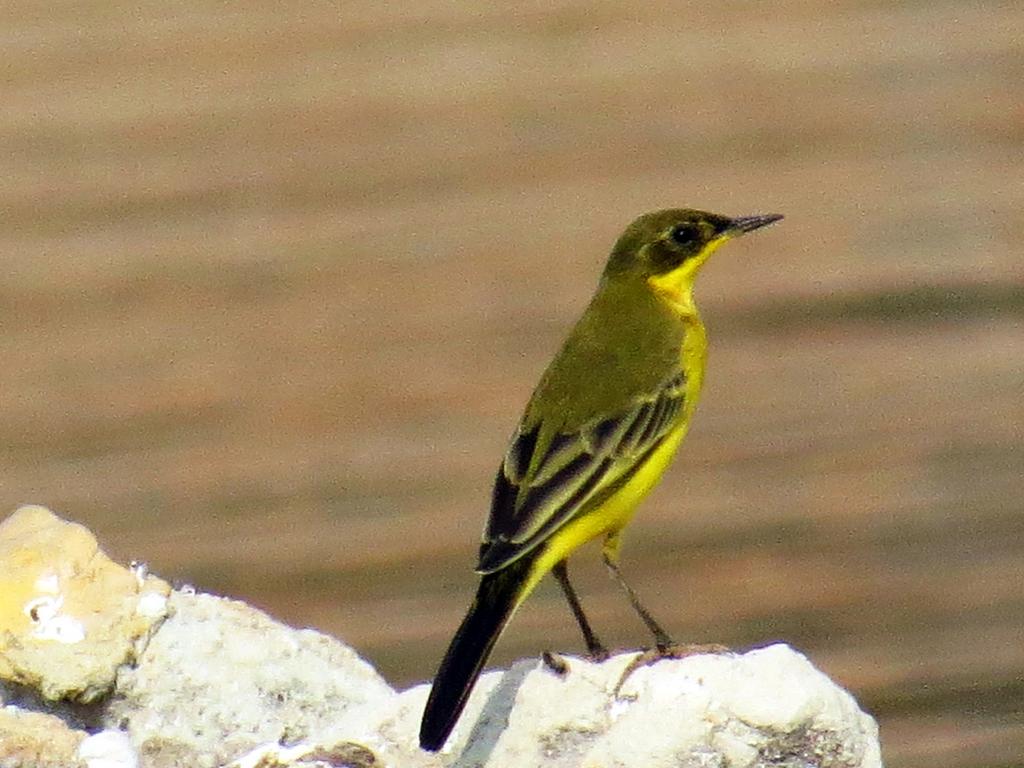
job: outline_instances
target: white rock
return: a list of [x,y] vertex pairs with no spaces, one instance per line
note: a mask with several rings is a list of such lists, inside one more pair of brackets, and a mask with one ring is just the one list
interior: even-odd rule
[[170,599],[171,615],[156,634],[134,668],[123,668],[118,675],[115,697],[103,718],[112,727],[124,727],[152,766],[189,764],[182,756],[193,755],[197,765],[221,765],[265,743],[293,744],[308,739],[334,744],[336,739],[321,736],[337,730],[339,723],[352,722],[351,713],[359,709],[362,719],[377,723],[398,696],[369,664],[340,642],[315,631],[290,629],[243,603],[209,595],[174,592]]
[[[491,686],[491,695],[484,699],[473,695],[443,759],[445,765],[495,768],[534,765],[556,768],[756,768],[769,765],[832,768],[881,768],[876,724],[859,709],[851,696],[811,665],[805,657],[786,646],[777,645],[743,654],[698,655],[678,660],[666,659],[632,672],[615,699],[613,692],[634,654],[619,655],[601,664],[568,657],[569,673],[560,677],[542,664],[517,665]],[[506,728],[493,728],[509,714]]]
[[[174,592],[140,566],[127,571],[103,557],[93,536],[80,527],[57,520],[48,510],[30,506],[0,525],[0,694],[19,705],[0,708],[0,764],[105,768],[261,768],[339,765],[366,768],[524,768],[881,768],[876,724],[849,695],[793,650],[781,644],[743,654],[697,655],[640,667],[618,687],[635,654],[622,654],[599,664],[569,657],[564,675],[533,659],[481,676],[445,749],[437,755],[418,750],[418,726],[429,689],[425,684],[398,694],[353,650],[320,632],[288,628],[248,605],[184,589]],[[85,712],[60,697],[86,701],[113,685],[113,694]],[[99,718],[108,730],[89,737],[78,725]],[[98,660],[86,668],[78,657],[86,653]],[[83,633],[63,620],[69,617],[82,624]],[[3,687],[5,676],[19,685]]]
[[78,751],[78,758],[86,764],[87,768],[138,768],[138,756],[128,737],[124,732],[113,730],[104,730],[87,737],[80,745]]

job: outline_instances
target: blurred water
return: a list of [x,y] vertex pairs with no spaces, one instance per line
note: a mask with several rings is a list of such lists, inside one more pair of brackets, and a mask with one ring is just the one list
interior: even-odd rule
[[[1021,67],[1024,13],[1008,4],[782,3],[765,12],[729,2],[681,16],[675,6],[593,2],[482,8],[465,2],[392,9],[358,1],[341,7],[214,3],[47,6],[17,0],[1,8],[5,72],[0,189],[0,508],[40,501],[94,528],[115,557],[146,559],[159,574],[251,600],[292,623],[313,625],[349,640],[399,684],[429,677],[474,588],[471,566],[497,460],[536,379],[590,293],[612,240],[637,212],[667,205],[695,205],[734,214],[783,211],[785,223],[722,251],[703,274],[699,292],[713,344],[703,403],[681,456],[628,532],[623,565],[660,619],[681,639],[747,646],[787,640],[851,690],[879,718],[889,766],[1018,766],[1024,745],[1024,539],[1021,520],[1024,339]],[[556,588],[546,585],[527,603],[500,644],[494,661],[581,645]],[[574,576],[595,622],[609,642],[632,647],[648,640],[589,548],[574,561]]]

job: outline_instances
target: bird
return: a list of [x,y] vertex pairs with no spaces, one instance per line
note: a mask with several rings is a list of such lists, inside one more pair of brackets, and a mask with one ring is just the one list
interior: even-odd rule
[[550,571],[563,591],[592,658],[603,659],[608,654],[590,624],[568,576],[567,559],[580,545],[603,536],[602,555],[607,567],[652,635],[658,650],[667,653],[674,643],[619,572],[620,535],[641,501],[661,478],[688,430],[703,385],[708,338],[693,296],[694,279],[711,255],[724,243],[784,218],[778,214],[731,217],[693,209],[672,208],[647,213],[634,220],[615,242],[591,301],[542,376],[527,405],[498,468],[476,568],[481,577],[475,598],[452,640],[434,678],[418,733],[421,749],[434,752],[442,748],[458,720],[486,660],[513,613]]

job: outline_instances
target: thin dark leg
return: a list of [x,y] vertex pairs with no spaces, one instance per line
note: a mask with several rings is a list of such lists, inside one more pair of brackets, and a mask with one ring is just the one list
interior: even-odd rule
[[577,595],[570,582],[568,577],[566,560],[563,560],[554,566],[552,573],[559,583],[563,591],[584,638],[588,654],[592,659],[601,660],[608,658],[608,652],[594,632],[583,610]]
[[610,572],[627,596],[635,610],[654,636],[658,650],[664,652],[671,648],[675,644],[668,634],[655,620],[642,604],[634,590],[628,585],[622,576],[611,552],[606,548],[604,555],[604,560]]

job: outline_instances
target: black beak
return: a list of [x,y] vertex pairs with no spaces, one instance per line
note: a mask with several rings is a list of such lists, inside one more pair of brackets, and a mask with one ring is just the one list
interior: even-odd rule
[[738,236],[752,231],[768,225],[783,219],[783,215],[779,214],[768,214],[733,218],[727,230],[727,234],[734,236]]

